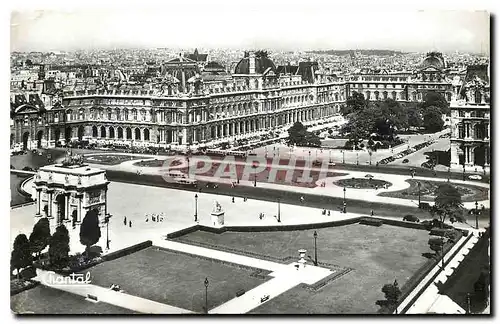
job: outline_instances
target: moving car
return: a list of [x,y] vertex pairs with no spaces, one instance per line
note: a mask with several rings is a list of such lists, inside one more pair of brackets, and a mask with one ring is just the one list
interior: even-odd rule
[[218,188],[218,184],[216,183],[215,183],[210,182],[206,183],[206,188],[214,188],[212,189]]
[[482,177],[479,175],[470,175],[469,174],[468,179],[475,180],[482,180]]

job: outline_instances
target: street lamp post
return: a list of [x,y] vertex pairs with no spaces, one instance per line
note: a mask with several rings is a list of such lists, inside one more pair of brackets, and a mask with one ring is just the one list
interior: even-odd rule
[[465,163],[463,166],[463,181],[465,181],[466,180],[465,175]]
[[280,198],[277,199],[278,207],[278,213],[277,218],[278,216],[277,221],[280,222],[281,222],[280,215]]
[[372,155],[373,153],[370,149],[369,154],[369,165],[372,165]]
[[418,188],[418,208],[420,208],[421,204],[421,182],[417,182]]
[[345,164],[345,151],[342,150],[343,158],[342,163]]
[[109,219],[113,216],[109,214],[108,213],[105,217],[106,227],[106,249],[109,250],[110,248],[109,242],[110,244],[109,235]]
[[343,213],[346,213],[346,189],[344,186],[343,191]]
[[208,314],[208,289],[209,283],[208,278],[205,278],[204,284],[205,288],[205,313]]
[[360,153],[356,152],[356,165],[359,165],[359,154]]
[[331,163],[332,162],[331,157],[331,151],[329,148],[329,162]]
[[314,265],[316,266],[318,265],[317,250],[317,237],[318,235],[316,231],[315,230],[313,235],[314,237],[315,256],[315,258]]
[[476,225],[476,229],[480,228],[478,226],[478,214],[479,216],[478,207],[478,203],[476,200],[475,205],[475,211]]
[[254,170],[254,187],[256,187],[256,177],[257,179],[256,171],[255,171],[257,167],[254,163],[252,166],[252,167]]
[[198,196],[199,195],[195,194],[195,208],[194,221],[196,222],[198,221],[197,216],[197,202]]
[[447,181],[450,182],[451,171],[451,167],[449,165],[448,170],[448,177]]

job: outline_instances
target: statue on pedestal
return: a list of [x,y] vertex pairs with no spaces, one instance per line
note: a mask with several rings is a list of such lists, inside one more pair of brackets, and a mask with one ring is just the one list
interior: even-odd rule
[[220,213],[222,210],[222,208],[219,202],[215,200],[214,199],[214,204],[212,212],[215,213]]

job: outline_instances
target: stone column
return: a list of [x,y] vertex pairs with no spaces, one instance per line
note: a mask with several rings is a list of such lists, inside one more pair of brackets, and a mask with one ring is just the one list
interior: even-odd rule
[[81,194],[77,196],[78,201],[77,218],[77,222],[81,222],[82,220],[81,215],[82,215],[81,211],[82,207],[82,201],[84,196],[85,195]]
[[41,189],[37,188],[36,191],[36,201],[37,199],[36,208],[36,216],[40,216],[41,204]]
[[53,218],[52,211],[52,206],[53,202],[52,200],[53,196],[53,192],[51,191],[49,192],[48,193],[49,196],[48,201],[48,213],[47,217],[52,218]]
[[71,194],[67,193],[65,195],[65,213],[63,221],[64,220],[68,220],[69,218],[70,195]]

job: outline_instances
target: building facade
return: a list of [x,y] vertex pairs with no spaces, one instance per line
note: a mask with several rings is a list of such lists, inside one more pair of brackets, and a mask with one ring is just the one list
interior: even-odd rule
[[490,151],[490,94],[489,67],[486,65],[468,66],[466,77],[457,93],[456,98],[450,103],[451,113],[451,167],[483,167],[485,171],[489,171],[491,154]]
[[56,93],[43,105],[11,103],[11,143],[21,143],[24,148],[49,147],[79,140],[126,144],[136,146],[201,146],[257,136],[291,125],[296,121],[305,122],[323,119],[337,115],[348,97],[355,91],[361,93],[370,100],[381,100],[389,98],[401,101],[421,101],[426,91],[439,91],[449,98],[454,90],[446,78],[445,63],[439,55],[428,55],[416,73],[407,72],[396,74],[385,72],[366,74],[362,73],[346,77],[327,73],[320,70],[315,62],[303,62],[296,66],[275,66],[264,51],[245,53],[229,79],[219,67],[206,82],[197,61],[180,56],[167,62],[156,72],[155,82],[139,85],[122,84],[116,87],[108,86],[97,88],[86,87],[81,88],[67,87]]

